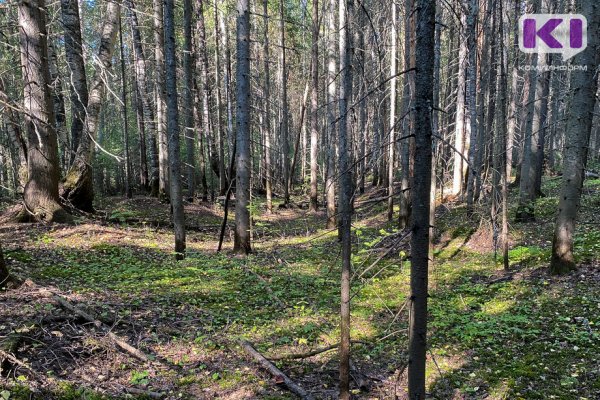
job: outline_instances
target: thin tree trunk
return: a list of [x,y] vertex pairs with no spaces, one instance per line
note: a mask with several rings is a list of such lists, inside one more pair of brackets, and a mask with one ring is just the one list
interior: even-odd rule
[[193,102],[193,70],[192,27],[192,17],[193,11],[192,4],[192,0],[184,0],[183,6],[184,32],[183,66],[184,74],[184,86],[183,99],[185,115],[184,118],[184,133],[186,148],[186,167],[188,186],[187,197],[188,201],[193,201],[195,194],[196,179],[195,152],[195,136]]
[[217,0],[214,0],[214,22],[215,44],[215,86],[217,90],[216,97],[217,102],[216,106],[217,110],[216,115],[217,122],[213,125],[217,128],[217,141],[219,156],[218,172],[219,180],[219,193],[221,196],[225,194],[228,189],[228,185],[225,167],[225,145],[223,135],[223,112],[221,90],[220,82],[221,72],[220,47],[220,35],[218,25],[219,13]]
[[127,84],[125,64],[124,47],[123,41],[121,17],[119,15],[119,31],[121,72],[122,84],[122,97],[123,129],[124,159],[124,163],[125,175],[124,173],[125,193],[127,198],[132,198],[131,181],[131,170],[129,144],[128,114],[127,101]]
[[390,65],[390,94],[390,108],[388,152],[388,196],[387,213],[388,221],[392,221],[393,217],[394,180],[395,170],[394,160],[396,143],[395,142],[396,107],[397,91],[397,78],[395,77],[397,72],[397,7],[395,1],[390,4],[392,9],[391,20],[391,42]]
[[[460,47],[458,61],[458,76],[457,91],[456,108],[455,131],[454,145],[455,149],[454,157],[453,180],[453,194],[457,195],[463,193],[464,173],[464,161],[463,159],[465,147],[465,102],[467,54],[468,51],[466,42],[460,33],[459,38]],[[466,15],[461,16],[461,26],[466,26]]]
[[183,198],[181,178],[180,144],[178,120],[178,101],[176,80],[177,70],[177,60],[176,55],[175,32],[174,0],[164,0],[164,21],[166,69],[166,77],[165,81],[166,85],[167,100],[166,104],[169,158],[170,188],[170,194],[172,214],[175,237],[175,247],[176,259],[181,261],[185,256],[186,241],[185,232],[185,217],[183,205]]
[[21,129],[21,125],[17,115],[12,108],[13,104],[6,93],[5,89],[4,80],[0,76],[0,102],[10,106],[6,106],[4,111],[6,118],[6,129],[13,148],[16,153],[16,161],[15,165],[16,175],[16,192],[18,195],[22,195],[26,184],[28,180],[27,151],[27,143],[23,136]]
[[159,171],[158,197],[160,201],[169,202],[169,159],[167,126],[166,111],[166,98],[167,96],[165,82],[165,39],[163,23],[163,4],[164,0],[153,0],[154,13],[153,20],[154,32],[155,74],[155,95],[157,131],[158,149]]
[[139,142],[140,171],[140,185],[142,189],[147,190],[149,181],[148,174],[148,167],[146,149],[146,125],[144,119],[143,109],[140,90],[136,81],[134,80],[135,105],[136,113],[136,119],[138,132]]
[[466,103],[467,107],[466,112],[467,128],[470,135],[469,139],[468,158],[469,164],[468,173],[466,198],[467,202],[467,214],[471,215],[473,211],[474,194],[475,176],[480,173],[479,166],[475,166],[475,158],[477,146],[477,111],[476,107],[477,55],[476,24],[478,13],[478,0],[469,0],[467,20],[467,47],[468,55],[466,93]]
[[264,167],[266,179],[266,205],[267,213],[272,213],[272,188],[271,141],[271,121],[270,76],[269,41],[268,22],[269,18],[268,11],[268,0],[263,0],[263,19],[264,23],[263,42],[263,53],[265,78],[264,85],[265,107],[264,140],[264,159],[265,163]]
[[236,86],[237,108],[236,123],[237,127],[236,145],[237,151],[235,155],[237,164],[236,173],[236,223],[234,239],[234,252],[245,255],[251,253],[250,232],[250,215],[249,211],[250,197],[251,164],[250,155],[250,62],[250,31],[249,0],[239,0],[237,7],[237,33],[236,37],[237,51]]
[[417,67],[415,75],[415,159],[420,161],[415,163],[413,185],[411,192],[413,208],[413,223],[411,239],[411,289],[410,304],[408,384],[408,392],[410,400],[422,400],[426,398],[425,386],[427,339],[427,322],[429,226],[432,144],[432,126],[431,115],[433,99],[433,68],[435,20],[435,2],[431,0],[416,0],[416,32],[415,62]]
[[327,68],[327,133],[328,140],[327,160],[325,186],[327,217],[326,229],[333,229],[336,225],[335,181],[334,183],[335,171],[336,148],[335,139],[336,134],[335,125],[335,121],[336,117],[334,104],[336,97],[336,79],[337,73],[336,56],[337,52],[335,47],[336,43],[335,6],[335,2],[331,0],[328,18],[328,32],[329,36],[327,52],[328,53]]
[[339,399],[345,400],[350,399],[350,390],[349,386],[350,376],[350,295],[351,253],[351,225],[353,188],[350,164],[349,128],[350,122],[348,116],[350,103],[352,99],[352,35],[351,28],[352,16],[354,11],[353,0],[339,0],[339,48],[341,83],[339,90],[339,108],[340,116],[338,124],[339,164],[340,173],[339,184],[339,206],[340,214],[339,235],[341,239],[341,258],[342,262],[341,277],[340,335]]
[[93,186],[92,161],[94,147],[92,143],[96,136],[102,103],[105,92],[105,74],[111,67],[112,55],[118,29],[119,7],[118,3],[108,2],[107,8],[101,32],[101,38],[97,56],[98,66],[92,84],[89,88],[89,98],[83,132],[74,161],[65,179],[62,196],[66,199],[75,207],[81,210],[90,212],[94,210],[93,205],[94,193]]
[[316,212],[318,208],[317,172],[318,164],[318,114],[318,85],[319,81],[318,74],[319,69],[318,54],[319,26],[320,28],[318,10],[319,4],[319,0],[313,0],[312,9],[312,38],[311,61],[311,99],[310,122],[310,128],[311,132],[310,137],[310,210]]
[[288,204],[290,200],[289,186],[290,178],[289,142],[289,116],[287,86],[287,63],[286,56],[284,0],[280,0],[279,6],[280,40],[280,61],[281,65],[279,78],[281,87],[281,134],[282,144],[283,168],[284,204]]
[[147,62],[142,44],[142,40],[139,27],[138,20],[133,0],[126,0],[126,5],[129,11],[129,18],[132,30],[132,37],[134,54],[135,70],[139,98],[143,112],[144,126],[147,130],[146,138],[147,140],[146,145],[148,149],[149,165],[149,179],[148,184],[151,196],[158,197],[159,189],[159,157],[157,143],[157,139],[155,115],[151,100],[153,95],[147,72]]

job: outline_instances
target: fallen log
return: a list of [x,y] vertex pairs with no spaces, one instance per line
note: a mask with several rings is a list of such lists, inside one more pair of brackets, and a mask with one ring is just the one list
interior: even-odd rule
[[284,383],[290,391],[294,393],[304,400],[314,400],[314,397],[293,381],[255,349],[248,341],[241,341],[240,343],[243,349],[250,355],[265,369],[275,377],[276,381]]
[[[275,361],[295,359],[302,359],[311,357],[331,350],[338,349],[340,344],[336,342],[336,344],[331,345],[315,349],[308,352],[302,353],[295,353],[285,354],[274,356],[267,357],[270,360]],[[369,343],[359,341],[351,341],[351,344],[363,344],[365,345]]]
[[152,362],[152,359],[142,351],[136,348],[125,341],[112,332],[103,323],[84,311],[75,306],[62,296],[55,294],[53,297],[58,304],[67,310],[82,318],[104,332],[113,343],[122,350],[143,361]]

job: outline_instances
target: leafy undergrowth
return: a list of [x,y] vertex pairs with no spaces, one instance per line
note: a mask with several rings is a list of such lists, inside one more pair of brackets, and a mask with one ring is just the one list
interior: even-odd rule
[[[144,392],[158,392],[171,399],[285,399],[294,397],[249,359],[238,343],[242,339],[252,342],[266,357],[306,351],[338,342],[339,250],[336,233],[324,230],[324,214],[311,214],[299,209],[283,209],[266,216],[260,200],[252,210],[255,254],[246,260],[215,252],[222,210],[218,206],[188,205],[188,258],[174,262],[167,206],[147,198],[137,197],[132,200],[103,199],[97,220],[80,220],[76,226],[3,225],[0,234],[10,269],[36,282],[1,294],[0,343],[19,336],[21,342],[15,354],[32,370],[12,363],[0,380],[0,398],[80,399],[145,398]],[[477,225],[466,218],[464,208],[452,205],[437,208],[438,239],[430,281],[430,351],[428,357],[428,381],[433,399],[600,399],[600,337],[598,329],[600,304],[599,231],[600,180],[586,182],[580,222],[575,244],[581,268],[570,276],[555,278],[546,274],[558,186],[555,177],[544,181],[546,196],[536,203],[537,224],[511,224],[511,279],[506,279],[485,236],[485,222]],[[367,202],[357,208],[358,215],[354,223],[353,340],[354,377],[368,384],[353,389],[357,399],[388,399],[405,396],[408,313],[406,305],[410,266],[407,234],[385,221],[384,206]],[[335,350],[309,357],[275,362],[283,371],[320,399],[336,398],[337,362]],[[49,287],[108,325],[111,330],[159,361],[142,362],[118,350],[103,332],[62,309],[46,291]],[[225,249],[231,248],[231,220],[225,236]],[[359,200],[379,197],[374,190]]]

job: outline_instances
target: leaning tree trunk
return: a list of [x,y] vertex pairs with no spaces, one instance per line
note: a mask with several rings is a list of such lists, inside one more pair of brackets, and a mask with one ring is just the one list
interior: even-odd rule
[[596,101],[597,81],[596,70],[600,62],[600,4],[595,0],[579,0],[581,14],[588,16],[588,46],[585,50],[574,57],[573,64],[587,66],[587,71],[577,70],[571,72],[570,87],[573,94],[567,116],[565,133],[566,137],[564,153],[565,154],[563,170],[562,185],[554,234],[550,271],[554,274],[562,274],[575,269],[575,260],[573,252],[573,239],[575,228],[575,222],[580,205],[581,194],[584,176],[584,171],[592,125],[594,106]]
[[236,86],[237,109],[236,122],[237,127],[236,146],[236,209],[235,216],[236,222],[234,240],[234,252],[245,255],[251,253],[250,232],[250,215],[249,211],[250,195],[251,162],[250,149],[250,60],[250,31],[249,0],[238,0],[237,13],[237,33],[236,37],[237,51]]
[[132,31],[132,38],[134,54],[135,72],[139,97],[143,114],[144,127],[148,130],[146,136],[149,160],[149,179],[148,184],[151,196],[158,197],[159,187],[159,157],[158,153],[155,114],[152,105],[152,90],[147,75],[147,63],[142,43],[142,40],[135,6],[133,0],[126,0],[126,4]]
[[84,126],[86,109],[88,102],[88,91],[85,67],[83,56],[81,29],[81,25],[79,13],[79,4],[78,0],[61,0],[61,6],[62,24],[64,28],[64,37],[66,58],[70,74],[67,80],[70,88],[71,114],[71,154],[69,158],[72,163],[80,142]]
[[68,172],[64,183],[62,196],[76,208],[85,211],[94,212],[93,205],[94,193],[92,175],[93,142],[99,127],[100,110],[105,93],[105,79],[107,72],[111,67],[112,54],[118,30],[119,4],[115,2],[108,2],[104,21],[101,32],[101,38],[96,59],[98,64],[93,81],[89,89],[89,96],[83,134],[78,147],[75,158]]
[[48,59],[45,0],[21,0],[18,5],[19,27],[19,36],[24,88],[24,117],[27,134],[28,150],[28,181],[24,189],[24,202],[25,210],[33,219],[48,222],[70,222],[70,216],[59,203],[59,196],[58,185],[60,174],[54,113],[50,92],[50,83]]
[[416,34],[415,113],[415,140],[416,144],[415,159],[414,176],[411,194],[413,206],[411,246],[411,279],[409,349],[408,378],[408,391],[410,400],[422,400],[426,398],[425,383],[427,340],[427,320],[429,227],[432,143],[432,124],[431,117],[433,97],[433,69],[435,18],[435,0],[416,0]]
[[167,96],[166,109],[168,140],[170,184],[170,196],[175,238],[175,247],[176,259],[180,260],[184,258],[186,245],[185,228],[185,218],[182,197],[180,146],[178,119],[178,98],[176,81],[177,69],[175,34],[174,0],[165,0],[164,4],[165,52],[165,70],[166,74],[165,85]]

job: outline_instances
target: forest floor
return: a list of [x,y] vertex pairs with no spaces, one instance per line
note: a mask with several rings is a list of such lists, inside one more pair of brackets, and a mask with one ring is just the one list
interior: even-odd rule
[[[268,358],[283,357],[338,343],[339,282],[339,248],[336,232],[324,230],[324,213],[311,214],[301,209],[279,209],[274,215],[265,215],[261,201],[251,208],[255,254],[245,259],[230,256],[233,216],[229,217],[224,253],[215,253],[223,210],[217,205],[187,204],[188,250],[185,261],[174,262],[168,206],[143,196],[129,200],[113,197],[100,201],[95,218],[79,218],[74,225],[0,224],[0,237],[9,269],[29,281],[19,287],[0,293],[0,349],[12,349],[15,359],[5,359],[0,384],[0,399],[112,399],[117,398],[218,399],[291,399],[296,398],[244,351],[239,341],[246,340]],[[565,277],[550,277],[547,271],[560,178],[544,179],[545,196],[536,202],[536,223],[511,225],[510,272],[504,272],[499,258],[496,262],[486,214],[478,224],[466,217],[464,207],[451,203],[438,206],[435,257],[430,276],[430,305],[428,379],[432,399],[600,399],[600,180],[586,181],[575,246],[581,268]],[[407,331],[409,280],[408,237],[385,219],[384,204],[368,201],[383,195],[373,189],[358,199],[354,224],[352,323],[353,353],[353,391],[358,399],[405,399]],[[309,357],[275,361],[284,373],[319,399],[337,398],[338,359],[335,349]],[[115,346],[108,330],[150,356],[145,362]],[[104,323],[96,326],[58,303],[57,294]]]

